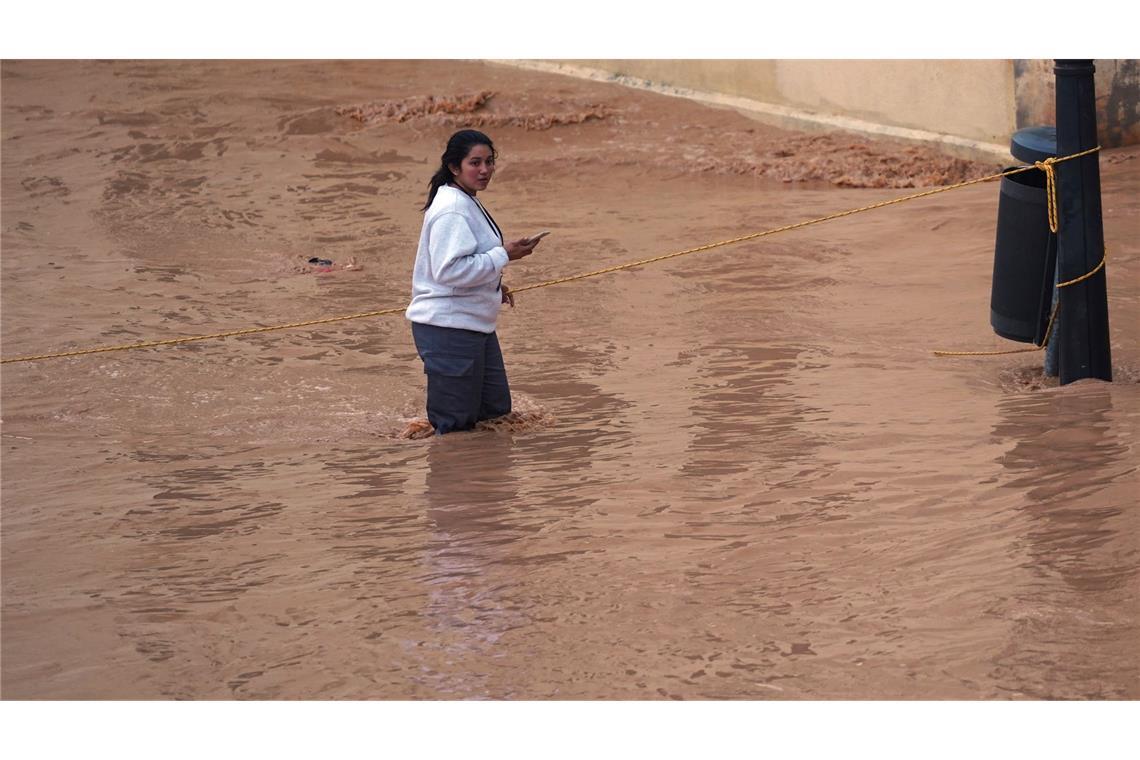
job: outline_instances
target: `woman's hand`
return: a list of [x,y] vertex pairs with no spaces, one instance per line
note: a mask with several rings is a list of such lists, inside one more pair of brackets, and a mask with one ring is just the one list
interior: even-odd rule
[[501,302],[504,304],[508,304],[511,308],[514,308],[515,304],[513,295],[505,284],[501,284],[500,286],[502,293],[502,298]]
[[514,261],[522,258],[531,254],[538,241],[532,241],[526,238],[514,240],[515,241],[505,242],[504,247],[508,255],[509,260]]

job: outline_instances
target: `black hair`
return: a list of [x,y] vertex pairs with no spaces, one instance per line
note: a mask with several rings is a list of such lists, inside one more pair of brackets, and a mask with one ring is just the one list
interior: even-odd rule
[[478,145],[486,145],[491,151],[491,159],[494,160],[497,154],[490,138],[485,134],[476,130],[466,129],[454,133],[449,139],[445,150],[441,157],[441,165],[429,181],[430,189],[426,204],[420,211],[426,211],[431,205],[440,187],[453,181],[454,177],[451,170],[452,165],[458,167],[467,156],[472,148]]

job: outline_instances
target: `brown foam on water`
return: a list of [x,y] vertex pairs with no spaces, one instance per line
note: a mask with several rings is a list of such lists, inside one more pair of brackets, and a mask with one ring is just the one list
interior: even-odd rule
[[437,125],[475,127],[520,127],[528,131],[545,130],[555,126],[578,124],[592,120],[603,120],[610,115],[609,109],[597,104],[578,104],[569,111],[554,113],[544,110],[527,110],[490,113],[483,110],[495,93],[490,90],[477,93],[445,96],[424,96],[393,100],[386,100],[360,105],[335,108],[336,115],[346,116],[367,125],[386,123],[403,123],[411,121]]
[[[522,433],[550,427],[556,422],[556,417],[544,411],[514,411],[506,415],[478,423],[474,431],[485,431],[505,433]],[[393,436],[398,439],[409,440],[420,440],[434,437],[435,429],[426,418],[412,418],[404,428]]]
[[[999,385],[1004,391],[1016,393],[1036,392],[1060,387],[1059,378],[1046,375],[1041,365],[1013,368],[1004,370],[999,373]],[[1113,367],[1113,383],[1134,384],[1140,383],[1140,370],[1134,367],[1117,365]]]
[[[535,407],[514,411],[494,419],[485,419],[474,428],[475,431],[485,431],[499,433],[527,433],[548,427],[556,423],[555,416],[531,403],[523,402],[523,406]],[[431,438],[435,433],[435,428],[423,417],[414,417],[400,420],[407,425],[391,437],[407,441],[418,441]]]
[[749,175],[779,180],[787,183],[821,181],[840,187],[861,188],[904,188],[948,185],[996,172],[999,167],[944,155],[931,148],[868,139],[841,133],[783,135],[776,139],[746,131],[739,139],[687,147],[686,161],[680,163],[678,167],[689,173],[740,175]]
[[401,439],[412,440],[417,440],[431,437],[434,433],[434,428],[426,418],[417,418],[411,420],[405,428],[396,437]]
[[482,430],[515,433],[528,432],[552,426],[557,420],[554,416],[544,411],[515,411],[501,417],[481,422],[476,426],[476,430]]
[[[548,427],[554,424],[555,418],[547,412],[531,411],[529,412],[512,412],[501,417],[480,422],[475,427],[475,431],[485,431],[515,433],[527,432]],[[434,437],[435,429],[426,418],[414,418],[408,422],[405,428],[394,436],[399,439],[410,440],[419,440]]]
[[398,100],[385,100],[357,106],[342,107],[335,109],[335,114],[349,117],[366,124],[392,122],[401,123],[437,114],[470,114],[480,109],[495,93],[489,91],[482,91],[478,93],[447,96],[420,96]]
[[999,385],[1003,390],[1017,393],[1038,391],[1059,386],[1058,378],[1045,375],[1041,366],[1028,366],[1005,370],[999,373]]

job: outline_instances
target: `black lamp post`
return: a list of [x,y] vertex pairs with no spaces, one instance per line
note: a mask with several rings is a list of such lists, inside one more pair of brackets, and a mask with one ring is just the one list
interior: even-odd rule
[[[1058,248],[1058,280],[1063,282],[1080,277],[1094,270],[1105,255],[1098,152],[1056,164],[1059,213]],[[1059,291],[1060,304],[1054,338],[1057,342],[1060,381],[1062,385],[1084,378],[1112,379],[1106,280],[1106,271],[1102,269],[1093,276]],[[1057,154],[1066,156],[1096,147],[1098,143],[1093,60],[1055,60],[1056,98]]]

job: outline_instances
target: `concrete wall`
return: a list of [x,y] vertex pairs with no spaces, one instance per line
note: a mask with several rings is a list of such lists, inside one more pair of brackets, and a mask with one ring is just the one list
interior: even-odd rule
[[[790,126],[849,129],[941,144],[951,152],[990,157],[1008,154],[1009,138],[1020,127],[1054,124],[1052,60],[611,60],[536,61],[533,65],[576,75],[607,76],[628,85],[664,90],[754,111],[758,118]],[[1098,123],[1105,148],[1140,143],[1140,68],[1135,60],[1097,60]]]
[[[1102,146],[1115,147],[1140,143],[1140,64],[1135,60],[1095,60],[1094,84],[1097,96],[1097,122]],[[1017,128],[1032,126],[1055,124],[1055,80],[1052,60],[1014,60],[1016,122]]]
[[952,134],[985,142],[1001,142],[1014,130],[1014,70],[1009,61],[1000,61],[814,60],[595,60],[575,62],[581,65],[691,89],[722,93],[824,114],[840,115],[874,123]]

